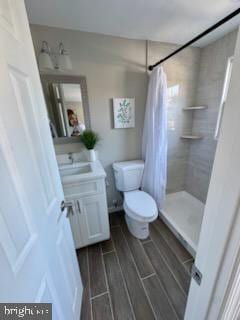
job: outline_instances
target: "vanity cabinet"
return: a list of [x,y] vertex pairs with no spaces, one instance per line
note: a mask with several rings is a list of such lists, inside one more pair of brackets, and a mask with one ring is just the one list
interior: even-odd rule
[[67,183],[63,181],[63,188],[66,201],[71,201],[73,208],[72,212],[69,216],[71,226],[76,249],[93,244],[110,238],[109,218],[107,204],[106,196],[105,175],[99,178],[73,181]]

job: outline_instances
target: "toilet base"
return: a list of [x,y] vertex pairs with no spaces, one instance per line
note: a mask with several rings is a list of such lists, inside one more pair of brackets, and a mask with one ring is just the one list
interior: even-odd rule
[[135,237],[139,239],[144,239],[148,238],[149,234],[149,223],[141,222],[138,221],[131,218],[125,213],[125,220],[129,230],[131,234]]

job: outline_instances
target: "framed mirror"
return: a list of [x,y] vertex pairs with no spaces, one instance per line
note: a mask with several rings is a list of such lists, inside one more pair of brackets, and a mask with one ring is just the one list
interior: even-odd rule
[[49,124],[54,142],[55,143],[71,143],[79,141],[79,135],[86,129],[91,129],[87,89],[86,77],[82,76],[47,75],[41,75],[42,84],[49,117]]

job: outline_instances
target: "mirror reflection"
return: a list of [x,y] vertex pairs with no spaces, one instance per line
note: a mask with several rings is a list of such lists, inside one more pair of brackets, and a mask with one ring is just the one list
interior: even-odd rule
[[86,129],[85,124],[83,110],[81,89],[79,84],[61,83],[63,84],[52,83],[51,86],[53,101],[52,106],[55,107],[51,110],[52,114],[51,128],[53,137],[71,137],[78,136]]
[[89,112],[88,108],[86,92],[86,87],[85,90],[85,95],[81,87],[81,81],[78,83],[74,82],[69,79],[66,83],[66,79],[54,79],[54,75],[48,79],[46,75],[43,79],[43,88],[48,110],[49,122],[52,135],[53,139],[64,138],[78,137],[86,128],[90,128],[89,119]]

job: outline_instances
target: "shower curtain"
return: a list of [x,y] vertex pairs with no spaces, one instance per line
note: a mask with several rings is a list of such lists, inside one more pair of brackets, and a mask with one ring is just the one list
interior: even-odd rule
[[144,172],[142,182],[142,190],[150,194],[155,200],[159,209],[162,209],[164,202],[166,189],[167,171],[167,78],[162,67],[157,67],[152,72],[149,80],[148,91],[145,115],[142,148],[142,156],[145,163]]

